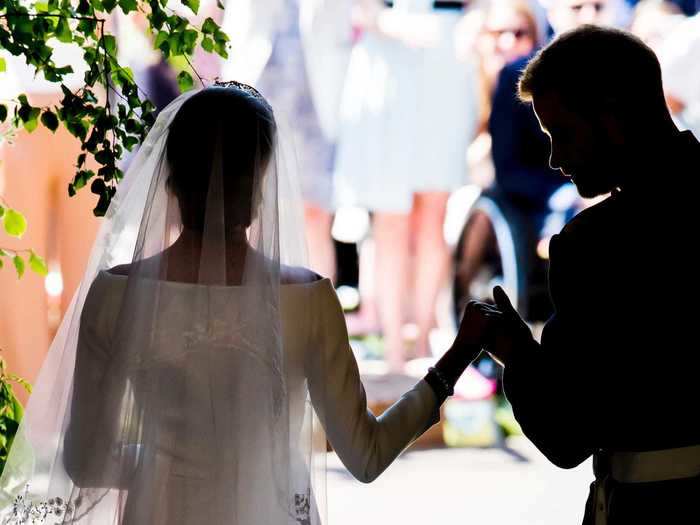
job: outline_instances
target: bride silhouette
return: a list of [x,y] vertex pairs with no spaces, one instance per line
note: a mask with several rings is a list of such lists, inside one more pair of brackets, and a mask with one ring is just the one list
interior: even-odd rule
[[49,352],[0,481],[3,523],[20,524],[46,518],[78,524],[317,524],[324,513],[326,432],[343,463],[360,481],[371,482],[422,432],[438,420],[438,409],[457,377],[480,350],[466,330],[441,362],[378,419],[367,410],[366,397],[349,343],[342,310],[330,282],[306,269],[301,204],[294,186],[293,162],[270,106],[253,88],[230,82],[183,94],[162,111],[119,188],[94,247],[83,282]]

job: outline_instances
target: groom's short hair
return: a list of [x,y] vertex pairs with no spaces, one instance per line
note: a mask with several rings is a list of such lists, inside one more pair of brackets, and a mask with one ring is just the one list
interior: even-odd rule
[[526,103],[546,93],[556,93],[570,109],[588,111],[637,112],[647,116],[649,111],[667,111],[663,90],[661,70],[657,57],[651,49],[638,38],[627,32],[616,29],[587,25],[562,34],[537,53],[524,69],[519,82],[519,98]]

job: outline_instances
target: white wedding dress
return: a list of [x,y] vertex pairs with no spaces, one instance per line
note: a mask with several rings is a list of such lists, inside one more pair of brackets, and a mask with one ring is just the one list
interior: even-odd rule
[[83,525],[321,525],[325,520],[326,435],[348,469],[361,481],[373,480],[418,436],[438,418],[438,403],[432,389],[422,380],[378,419],[368,412],[366,397],[349,343],[343,313],[330,282],[304,270],[305,246],[301,201],[284,138],[270,106],[255,89],[233,82],[188,92],[163,109],[116,192],[93,249],[83,280],[61,325],[38,378],[0,480],[0,524],[9,525],[69,523]]
[[[318,414],[332,446],[353,476],[364,482],[370,482],[380,475],[409,444],[440,418],[435,393],[422,379],[378,419],[367,410],[367,401],[354,356],[349,345],[343,313],[330,280],[322,279],[315,282],[283,285],[281,289],[284,353],[286,364],[290,421],[300,426],[304,415],[307,383],[312,405],[323,408]],[[236,304],[229,299],[237,294],[237,288],[224,286],[205,287],[177,282],[159,282],[161,297],[168,305],[162,312],[163,333],[155,334],[159,357],[154,357],[162,371],[164,389],[173,381],[190,382],[192,396],[186,401],[192,410],[182,410],[182,400],[169,398],[165,390],[158,417],[146,423],[150,428],[144,431],[158,436],[157,453],[150,468],[142,468],[146,488],[136,498],[164,498],[170,511],[151,523],[172,525],[209,522],[213,517],[207,515],[214,510],[211,496],[221,489],[207,476],[214,458],[206,453],[206,436],[214,432],[215,421],[204,405],[210,397],[209,386],[196,362],[217,357],[217,340],[229,337],[227,319],[236,317],[236,311],[223,311],[219,322],[194,333],[183,333],[176,328],[185,325],[190,305],[202,294],[207,296],[213,308],[218,304]],[[113,334],[127,277],[103,271],[98,275],[86,300],[78,352],[102,356]],[[292,457],[292,464],[301,469],[305,468],[300,443],[292,443],[292,451],[299,450],[300,454]],[[221,373],[235,377],[235,368],[223,358]],[[261,501],[254,487],[248,485],[244,498]],[[298,523],[307,523],[306,510],[302,506],[295,517]],[[255,468],[255,460],[251,456],[250,463],[241,469],[245,488],[245,470]],[[289,430],[291,436],[302,436],[301,427]],[[182,429],[188,425],[197,431],[183,435]],[[196,348],[197,355],[189,355],[185,346]],[[238,435],[245,440],[245,430]]]

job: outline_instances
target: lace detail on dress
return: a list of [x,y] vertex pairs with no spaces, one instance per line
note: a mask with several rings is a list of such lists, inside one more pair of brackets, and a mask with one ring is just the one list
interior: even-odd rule
[[259,362],[283,382],[283,370],[279,355],[276,351],[268,355],[259,348],[251,341],[247,331],[248,325],[244,319],[231,319],[230,317],[224,320],[211,319],[213,320],[194,322],[191,330],[182,331],[182,339],[184,352],[196,352],[202,349],[215,349],[244,352],[251,358]]
[[67,522],[66,518],[72,515],[74,511],[74,506],[58,497],[36,502],[29,499],[29,486],[27,485],[23,493],[16,496],[13,502],[10,514],[2,520],[2,525],[52,525],[61,524]]
[[295,518],[297,522],[301,525],[311,525],[310,512],[310,492],[304,493],[295,493]]

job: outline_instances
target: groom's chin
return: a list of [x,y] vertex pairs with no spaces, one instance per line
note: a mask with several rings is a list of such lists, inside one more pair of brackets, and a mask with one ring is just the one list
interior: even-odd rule
[[602,186],[591,185],[584,182],[573,180],[574,183],[580,196],[586,199],[590,199],[598,197],[605,194],[610,193],[611,189],[607,189],[600,187]]

